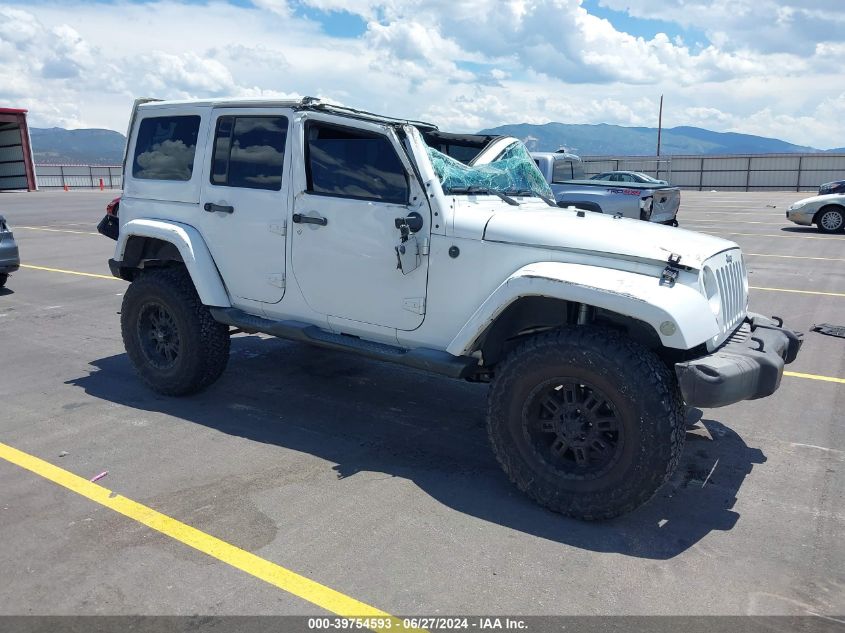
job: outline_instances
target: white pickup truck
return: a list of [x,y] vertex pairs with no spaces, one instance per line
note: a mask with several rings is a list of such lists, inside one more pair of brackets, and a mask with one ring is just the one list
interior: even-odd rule
[[558,206],[571,207],[612,215],[619,214],[625,217],[674,226],[679,225],[676,218],[680,204],[680,188],[659,184],[608,181],[586,179],[581,159],[576,155],[560,152],[531,152],[532,157],[551,188]]
[[[742,253],[736,244],[719,238],[624,218],[556,207],[546,183],[524,145],[515,139],[448,134],[429,124],[371,114],[307,100],[217,100],[146,103],[135,108],[130,124],[112,274],[129,282],[120,315],[124,347],[141,380],[163,395],[181,395],[200,391],[219,379],[227,364],[231,331],[259,332],[455,378],[491,383],[486,414],[490,440],[501,466],[518,488],[548,508],[582,519],[608,518],[632,510],[649,499],[677,467],[685,438],[685,406],[715,407],[767,396],[778,389],[784,366],[797,356],[802,339],[779,322],[747,312],[748,286]],[[424,404],[426,383],[412,397]],[[271,372],[254,379],[276,380]]]

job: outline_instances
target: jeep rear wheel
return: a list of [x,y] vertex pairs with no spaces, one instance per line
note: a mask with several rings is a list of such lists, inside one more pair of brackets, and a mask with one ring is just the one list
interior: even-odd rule
[[121,327],[124,344],[129,357],[141,379],[156,392],[166,395],[183,395],[200,391],[216,380],[222,373],[228,361],[230,340],[227,326],[215,321],[200,300],[186,271],[174,268],[144,272],[134,279],[124,296],[121,313]]
[[9,276],[8,273],[0,273],[0,288],[4,288],[6,284]]
[[673,472],[680,458],[685,432],[683,402],[675,380],[669,369],[650,351],[612,330],[581,326],[532,337],[514,350],[499,366],[490,392],[488,408],[488,430],[493,449],[503,469],[517,486],[544,507],[584,520],[607,519],[627,512],[648,501]]

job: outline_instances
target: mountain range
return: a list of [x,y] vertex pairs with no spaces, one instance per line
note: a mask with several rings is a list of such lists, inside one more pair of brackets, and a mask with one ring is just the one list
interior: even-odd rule
[[29,128],[35,164],[44,164],[118,165],[122,163],[125,141],[125,136],[116,131],[104,129],[78,129],[70,130],[55,127],[51,128]]
[[[656,148],[657,128],[629,127],[605,124],[590,125],[580,124],[546,123],[541,125],[531,124],[514,124],[485,129],[480,133],[514,136],[523,140],[532,151],[555,151],[562,147],[573,153],[586,156],[617,155],[654,155]],[[34,156],[36,164],[74,164],[117,165],[122,162],[125,140],[125,136],[113,130],[99,129],[80,129],[70,130],[55,128],[30,128]],[[661,138],[661,155],[693,154],[697,155],[814,152],[825,151],[807,146],[800,146],[777,139],[745,134],[716,132],[701,128],[684,126],[663,130]],[[845,147],[828,150],[828,152],[845,153]]]
[[[588,156],[631,155],[652,155],[656,154],[657,128],[639,127],[628,127],[604,124],[590,125],[549,123],[541,125],[527,124],[506,125],[482,130],[486,133],[514,136],[523,140],[532,151],[555,151],[562,147],[575,154]],[[795,145],[782,140],[746,134],[718,132],[696,127],[683,126],[671,128],[664,128],[661,135],[661,155],[761,154],[768,153],[813,153],[823,151],[812,147]]]

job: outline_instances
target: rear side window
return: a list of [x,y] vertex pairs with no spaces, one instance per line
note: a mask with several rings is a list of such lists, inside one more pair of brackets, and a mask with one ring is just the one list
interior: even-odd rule
[[408,203],[409,189],[407,174],[398,156],[388,138],[380,134],[314,122],[310,122],[306,130],[307,190],[314,193],[401,204]]
[[279,116],[268,117],[252,116],[223,116],[218,119],[214,142],[214,153],[211,174],[211,184],[224,186],[259,189],[280,190],[288,124],[288,118]]
[[568,160],[554,160],[552,180],[554,184],[570,180],[574,178],[572,166],[572,161]]
[[200,122],[200,116],[189,116],[152,117],[143,119],[140,124],[136,142],[133,166],[133,177],[139,179],[183,181],[191,180]]

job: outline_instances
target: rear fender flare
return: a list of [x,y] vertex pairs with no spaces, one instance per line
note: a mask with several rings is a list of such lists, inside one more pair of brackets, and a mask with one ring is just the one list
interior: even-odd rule
[[193,282],[202,303],[209,306],[231,307],[230,299],[210,252],[198,230],[189,225],[177,222],[148,219],[134,219],[121,226],[119,236],[115,249],[115,260],[119,262],[123,261],[128,240],[133,237],[143,237],[156,239],[173,244],[177,249],[186,268]]

